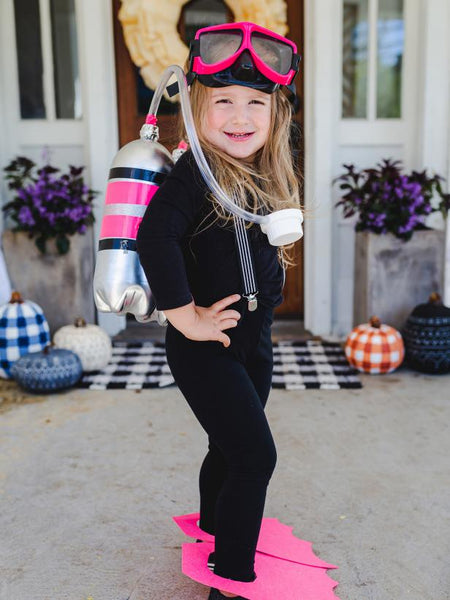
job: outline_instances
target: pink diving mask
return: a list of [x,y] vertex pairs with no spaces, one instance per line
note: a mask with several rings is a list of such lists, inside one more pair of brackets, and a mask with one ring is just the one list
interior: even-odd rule
[[271,94],[282,85],[290,87],[298,70],[300,59],[295,43],[284,37],[248,21],[239,23],[230,23],[203,28],[198,30],[190,48],[190,68],[187,76],[189,84],[197,77],[201,83],[210,87],[221,87],[231,85],[242,85],[263,91]]

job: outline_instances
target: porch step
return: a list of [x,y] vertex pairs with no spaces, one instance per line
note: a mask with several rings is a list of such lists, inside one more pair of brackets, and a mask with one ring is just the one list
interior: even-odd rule
[[[153,322],[146,324],[142,324],[130,319],[127,322],[126,328],[114,336],[113,341],[125,341],[129,342],[134,341],[155,341],[164,342],[165,338],[165,328]],[[272,341],[277,342],[283,340],[300,340],[317,339],[309,331],[305,330],[303,320],[295,319],[278,318],[276,316],[272,328]]]

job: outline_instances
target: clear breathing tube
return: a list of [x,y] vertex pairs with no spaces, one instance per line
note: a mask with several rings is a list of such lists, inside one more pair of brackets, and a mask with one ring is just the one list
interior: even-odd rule
[[147,118],[146,123],[156,125],[156,116],[163,93],[166,88],[171,77],[175,74],[178,84],[178,88],[180,95],[182,113],[187,134],[192,152],[203,178],[216,199],[231,213],[248,221],[259,224],[263,232],[268,235],[270,243],[274,245],[283,245],[298,240],[303,234],[302,227],[303,217],[300,209],[283,209],[267,215],[258,215],[245,210],[232,201],[219,185],[210,169],[200,144],[195,127],[190,102],[188,86],[184,72],[179,65],[172,65],[165,69],[154,93]]
[[207,162],[201,147],[194,124],[187,83],[185,75],[182,69],[179,65],[172,65],[165,70],[155,91],[149,110],[149,115],[156,115],[164,91],[172,75],[176,75],[180,96],[182,113],[191,149],[199,169],[205,181],[217,200],[232,213],[246,220],[262,224],[268,219],[264,216],[251,213],[236,205],[224,192],[216,180]]

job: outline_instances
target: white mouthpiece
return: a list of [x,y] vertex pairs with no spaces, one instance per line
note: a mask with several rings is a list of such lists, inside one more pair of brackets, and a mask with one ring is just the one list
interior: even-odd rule
[[283,246],[294,242],[300,239],[303,235],[303,230],[302,226],[303,220],[303,216],[300,209],[282,209],[266,216],[266,221],[261,225],[261,229],[268,237],[270,244],[276,246]]

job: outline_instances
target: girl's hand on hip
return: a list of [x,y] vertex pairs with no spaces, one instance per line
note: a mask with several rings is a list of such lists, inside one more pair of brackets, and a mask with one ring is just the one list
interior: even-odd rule
[[196,317],[189,330],[183,333],[189,339],[197,341],[219,341],[226,347],[230,346],[231,342],[230,338],[222,331],[231,328],[236,327],[241,316],[239,312],[231,309],[225,310],[227,306],[236,302],[240,299],[240,294],[234,294],[218,301],[209,307],[205,307],[195,306]]

